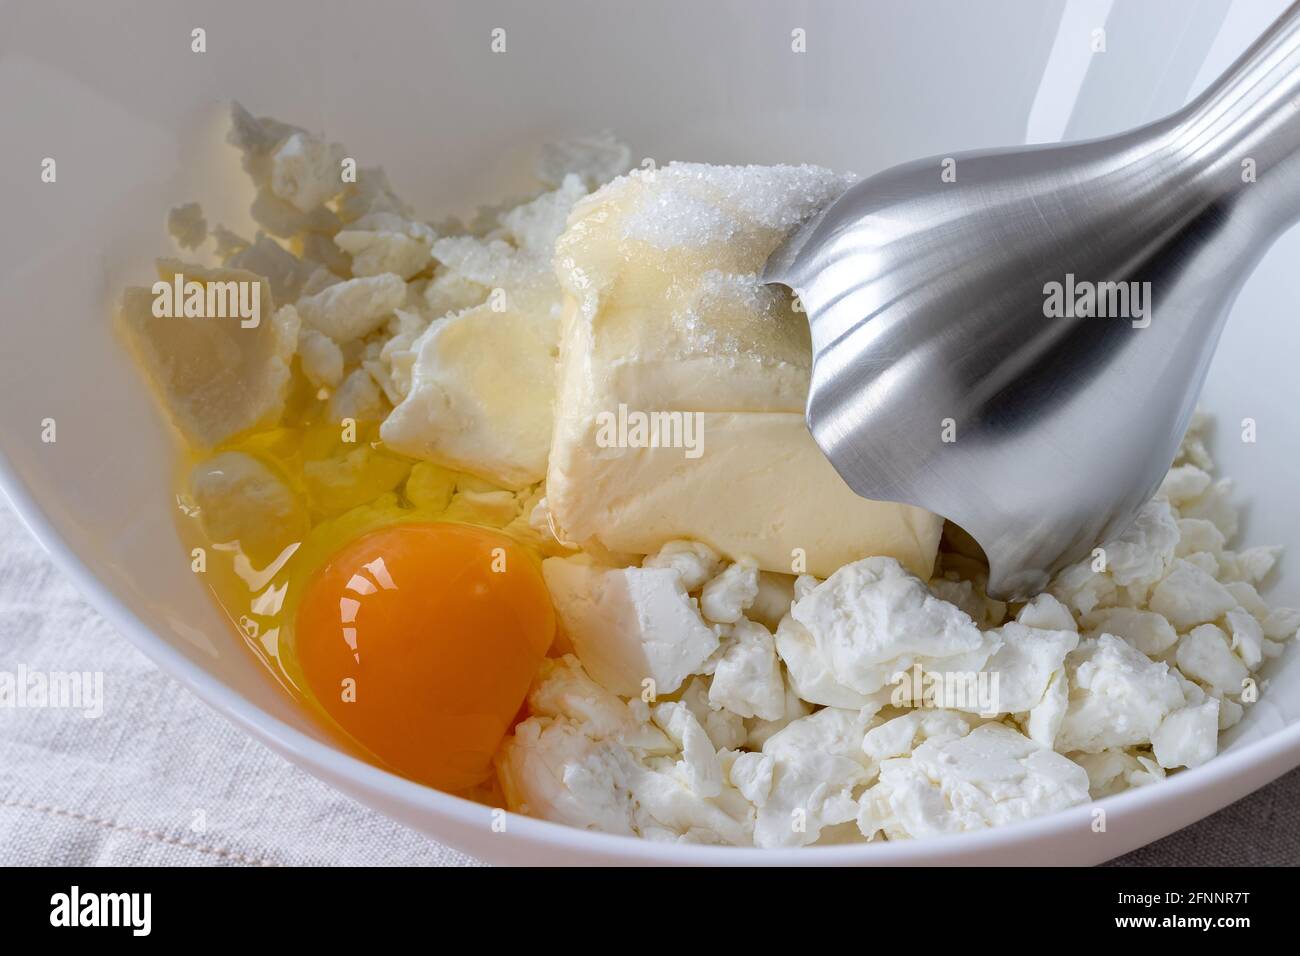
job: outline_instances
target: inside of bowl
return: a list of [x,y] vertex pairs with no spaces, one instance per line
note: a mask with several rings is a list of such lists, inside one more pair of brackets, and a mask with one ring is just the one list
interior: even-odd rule
[[[239,0],[224,4],[28,4],[5,9],[7,42],[0,56],[0,111],[11,148],[1,154],[0,205],[12,227],[0,233],[0,288],[5,306],[5,347],[0,353],[0,452],[36,506],[109,591],[182,656],[266,711],[319,738],[323,735],[272,684],[206,595],[172,526],[174,441],[109,323],[119,289],[149,275],[152,258],[170,251],[163,224],[170,206],[199,199],[212,221],[250,232],[234,153],[221,142],[227,101],[327,133],[353,149],[362,165],[383,164],[400,193],[432,219],[525,189],[533,151],[545,140],[609,127],[631,143],[637,158],[743,163],[812,162],[867,174],[903,159],[1053,136],[1097,135],[1173,108],[1230,61],[1283,4],[1198,3],[1217,30],[1179,34],[1158,27],[1170,17],[1196,19],[1174,1],[1146,4],[1141,56],[1122,50],[1082,60],[1060,33],[1065,16],[1108,22],[1112,3],[1065,4],[1064,0],[892,0],[875,4],[787,4],[778,0],[672,1],[638,5],[572,0],[563,14],[530,0],[470,4],[330,3],[305,18],[298,8]],[[1300,473],[1300,382],[1289,368],[1300,334],[1281,312],[1300,295],[1300,233],[1281,240],[1243,291],[1219,350],[1203,402],[1218,418],[1216,457],[1250,502],[1243,537],[1253,543],[1300,544],[1300,513],[1292,504]],[[1233,735],[1237,746],[1300,719],[1300,661],[1294,651],[1271,673],[1271,686]],[[1293,554],[1276,571],[1271,599],[1284,605],[1300,601],[1300,572]],[[1257,421],[1258,442],[1238,441],[1242,418]],[[40,181],[43,157],[57,158],[57,182]],[[207,53],[190,51],[195,26],[207,31]],[[506,53],[490,51],[491,30],[505,29]],[[44,422],[56,422],[56,441],[43,441]],[[1119,95],[1132,90],[1154,90],[1147,99]],[[812,55],[794,50],[796,30]]]

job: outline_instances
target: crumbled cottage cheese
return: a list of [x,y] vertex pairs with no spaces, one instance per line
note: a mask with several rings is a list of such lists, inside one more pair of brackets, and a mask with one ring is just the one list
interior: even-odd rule
[[1002,723],[983,724],[961,736],[928,738],[905,756],[882,761],[877,782],[863,795],[857,820],[863,835],[871,837],[882,831],[888,838],[919,837],[986,828],[1025,819],[1087,801],[1089,780],[1086,770],[1065,757],[1030,740]]
[[652,680],[656,694],[669,694],[677,690],[688,676],[700,672],[719,644],[719,634],[704,621],[674,568],[610,568],[591,565],[581,558],[546,558],[542,570],[564,629],[590,673],[606,687],[628,696],[640,695],[643,681]]
[[[197,204],[174,209],[168,224],[180,247],[197,254],[211,236],[214,265],[163,260],[158,271],[209,281],[261,279],[261,326],[240,332],[199,319],[154,319],[147,289],[128,290],[121,320],[176,425],[200,448],[276,420],[285,405],[294,360],[334,417],[376,423],[387,446],[463,473],[445,488],[415,465],[404,492],[548,546],[542,569],[561,623],[558,656],[542,663],[520,721],[497,755],[498,777],[509,809],[574,826],[667,841],[769,847],[932,836],[1004,825],[1161,780],[1168,771],[1203,764],[1253,701],[1259,672],[1300,629],[1300,610],[1269,607],[1258,590],[1279,556],[1276,548],[1231,549],[1238,524],[1230,480],[1215,478],[1198,413],[1157,495],[1101,554],[1060,571],[1045,593],[1018,607],[989,598],[977,546],[920,510],[853,497],[809,442],[801,417],[808,372],[806,336],[784,303],[755,274],[785,230],[815,213],[853,180],[811,167],[710,167],[686,163],[622,177],[632,154],[608,133],[546,148],[538,164],[539,194],[519,205],[483,210],[469,225],[424,223],[396,196],[381,168],[361,168],[354,183],[339,177],[342,146],[235,106],[230,137],[255,188],[251,211],[261,231],[250,240],[205,222]],[[599,409],[674,401],[708,413],[708,457],[595,447],[589,441]],[[277,477],[250,459],[221,454],[205,463],[194,484],[204,505],[246,498],[239,521],[212,534],[250,539],[287,498]]]
[[[983,597],[984,573],[966,554],[942,549],[929,587],[890,558],[866,558],[844,566],[827,578],[780,576],[769,585],[765,615],[778,615],[775,634],[753,619],[763,587],[750,562],[727,560],[697,541],[672,541],[623,574],[654,569],[673,575],[673,614],[682,616],[682,637],[695,633],[694,668],[686,680],[697,718],[730,715],[751,730],[747,738],[726,747],[705,731],[668,733],[674,754],[643,754],[630,741],[618,751],[617,791],[627,803],[616,829],[653,839],[751,843],[761,847],[790,847],[828,841],[920,838],[1008,824],[1158,781],[1170,770],[1201,765],[1217,753],[1219,732],[1241,718],[1248,678],[1300,628],[1300,611],[1268,608],[1244,568],[1276,559],[1272,549],[1227,550],[1237,520],[1204,468],[1210,465],[1202,436],[1194,429],[1185,440],[1179,464],[1130,530],[1102,547],[1109,560],[1101,571],[1089,560],[1061,571],[1050,588],[1005,620],[1006,606]],[[522,723],[501,757],[511,807],[551,819],[567,819],[542,807],[558,768],[569,768],[576,787],[600,750],[594,741],[581,750],[554,730],[554,745],[543,739],[547,714]],[[569,668],[603,667],[598,654],[618,646],[628,662],[654,652],[661,637],[649,638],[645,626],[657,617],[648,607],[583,634]],[[915,706],[908,678],[918,666],[922,674],[997,676],[991,714],[969,699],[954,708]],[[666,769],[692,796],[672,791],[684,808],[676,826],[665,824],[663,775],[643,808],[636,781]],[[629,663],[618,679],[630,687],[653,666]],[[586,819],[596,819],[610,793],[598,789]],[[521,747],[539,764],[536,779],[523,770]],[[1189,560],[1209,541],[1215,563]],[[703,635],[709,627],[719,636],[715,650]],[[572,589],[558,601],[564,605],[581,598]],[[1213,517],[1188,519],[1184,507]]]
[[811,636],[819,662],[823,662],[837,683],[867,696],[884,687],[892,675],[918,664],[929,670],[978,671],[1001,644],[991,632],[981,632],[965,612],[933,595],[921,580],[908,573],[893,558],[867,558],[845,566],[792,605],[789,615]]

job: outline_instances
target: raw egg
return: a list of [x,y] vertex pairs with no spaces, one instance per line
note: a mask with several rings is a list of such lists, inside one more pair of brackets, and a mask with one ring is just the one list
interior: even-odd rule
[[479,785],[492,774],[492,757],[516,717],[531,682],[555,635],[555,619],[549,596],[534,556],[510,536],[485,528],[452,523],[406,523],[370,531],[342,547],[312,576],[298,607],[293,647],[312,696],[354,740],[403,776],[446,790],[458,791]]

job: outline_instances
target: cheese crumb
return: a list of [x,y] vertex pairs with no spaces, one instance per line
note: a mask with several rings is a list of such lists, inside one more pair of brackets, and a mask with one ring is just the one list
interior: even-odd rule
[[712,655],[719,645],[718,633],[706,625],[675,571],[661,568],[611,568],[592,565],[579,559],[549,558],[543,562],[543,574],[565,630],[586,670],[602,685],[624,696],[640,696],[644,681],[651,680],[655,695],[671,694]]

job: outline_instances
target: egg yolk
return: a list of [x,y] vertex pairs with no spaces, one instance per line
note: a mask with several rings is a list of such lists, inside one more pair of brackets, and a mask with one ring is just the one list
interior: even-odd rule
[[513,722],[555,633],[554,611],[537,563],[515,539],[489,529],[450,523],[400,524],[366,533],[341,549],[311,578],[298,608],[294,642],[297,658],[313,697],[352,738],[402,775],[445,790],[462,790],[480,784],[490,776],[492,757]]

